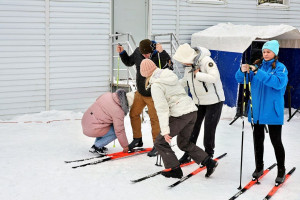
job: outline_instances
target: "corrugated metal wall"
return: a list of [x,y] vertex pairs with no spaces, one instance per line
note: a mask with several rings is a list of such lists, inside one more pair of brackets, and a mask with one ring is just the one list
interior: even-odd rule
[[39,112],[45,109],[45,0],[1,0],[0,3],[0,118],[8,118],[15,114],[21,114]]
[[65,110],[78,110],[82,111],[88,107],[101,93],[109,91],[109,77],[110,73],[109,64],[109,52],[110,14],[110,0],[50,0],[50,109]]
[[[110,72],[109,65],[109,36],[111,23],[110,10],[110,0],[0,0],[0,119],[7,119],[15,115],[44,111],[48,107],[52,110],[70,110],[83,111],[101,94],[109,90],[109,76]],[[46,75],[48,62],[49,76]],[[45,26],[49,20],[49,28]],[[49,11],[47,14],[47,2]],[[49,84],[46,88],[48,79]],[[48,95],[50,99],[47,102]]]
[[[289,8],[269,8],[257,7],[257,0],[227,0],[227,4],[221,5],[190,3],[186,0],[168,0],[164,1],[156,0],[152,0],[152,34],[174,31],[178,36],[180,43],[190,42],[191,36],[194,33],[200,31],[217,24],[230,22],[234,24],[264,25],[283,24],[291,25],[297,28],[300,28],[300,1],[296,0],[290,0],[290,4]],[[177,11],[177,3],[179,3],[178,13]],[[179,22],[176,28],[176,20]]]

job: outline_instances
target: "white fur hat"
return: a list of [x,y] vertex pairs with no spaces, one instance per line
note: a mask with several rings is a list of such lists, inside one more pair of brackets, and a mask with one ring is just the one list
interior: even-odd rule
[[136,92],[130,91],[132,92],[127,92],[126,95],[128,103],[128,106],[131,107],[133,103],[134,97],[134,93]]
[[185,43],[185,44],[179,46],[174,55],[173,58],[174,59],[179,62],[181,63],[192,64],[194,63],[194,60],[197,55],[198,55],[196,51],[192,48],[191,47],[189,44]]

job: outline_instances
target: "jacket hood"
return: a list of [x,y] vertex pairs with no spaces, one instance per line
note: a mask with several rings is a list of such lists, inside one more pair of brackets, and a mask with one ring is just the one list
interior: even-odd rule
[[198,55],[195,57],[194,62],[193,64],[196,65],[198,65],[201,60],[205,57],[207,56],[211,56],[211,52],[207,49],[203,47],[201,47],[197,46],[199,47],[194,47],[194,49],[197,53]]
[[151,83],[149,84],[158,83],[162,83],[168,85],[175,85],[177,83],[178,79],[178,78],[171,70],[167,69],[159,69],[159,68],[155,70],[152,75],[149,82]]
[[113,98],[116,102],[117,103],[119,104],[124,112],[125,117],[129,111],[128,99],[127,101],[127,99],[125,90],[121,89],[118,89],[113,96]]

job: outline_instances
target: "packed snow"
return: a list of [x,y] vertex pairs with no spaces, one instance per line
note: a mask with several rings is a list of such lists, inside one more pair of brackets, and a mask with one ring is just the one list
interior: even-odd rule
[[[164,169],[155,165],[156,157],[148,158],[146,154],[107,162],[96,165],[74,169],[70,167],[82,163],[71,163],[67,164],[63,161],[90,157],[95,156],[88,151],[94,142],[94,138],[89,138],[82,134],[80,119],[83,114],[69,111],[52,111],[20,116],[8,121],[0,121],[1,144],[0,199],[5,200],[86,200],[103,199],[107,200],[130,199],[141,199],[145,200],[164,199],[180,200],[187,199],[223,200],[229,198],[238,192],[237,188],[239,184],[242,129],[242,120],[238,119],[233,125],[229,125],[235,114],[235,109],[224,106],[221,120],[217,128],[215,157],[226,152],[227,156],[220,160],[215,172],[210,178],[205,178],[205,170],[199,173],[174,188],[170,189],[167,187],[179,179],[167,178],[160,175],[135,184],[129,181]],[[286,153],[286,167],[288,171],[293,167],[300,163],[300,139],[299,135],[300,125],[300,116],[298,112],[290,122],[285,122],[283,129],[283,141]],[[253,143],[250,124],[246,122],[244,142],[244,154],[242,186],[246,185],[250,180],[254,167]],[[277,168],[275,168],[263,178],[260,185],[255,185],[248,191],[237,198],[250,200],[263,199],[274,185],[277,172]],[[277,200],[287,199],[292,200],[299,199],[300,174],[297,169],[290,178],[278,191],[272,199]],[[151,128],[149,119],[146,114],[142,126],[144,147],[152,147]],[[276,162],[274,152],[268,136],[265,137],[265,168]],[[129,116],[125,117],[125,123],[128,140],[132,141],[132,133]],[[109,153],[117,152],[123,150],[116,140],[114,148],[112,143],[108,145]],[[184,176],[196,169],[198,165],[194,164],[183,168]],[[176,137],[172,141],[174,153],[179,157],[183,154],[176,145]],[[203,137],[199,137],[197,144],[202,147]],[[284,120],[288,118],[287,109]]]

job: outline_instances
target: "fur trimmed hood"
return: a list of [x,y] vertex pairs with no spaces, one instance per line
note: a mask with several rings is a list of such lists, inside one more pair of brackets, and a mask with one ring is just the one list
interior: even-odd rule
[[116,93],[119,100],[120,105],[123,111],[124,111],[124,115],[126,116],[129,111],[129,106],[128,101],[126,95],[126,91],[123,89],[119,89],[114,93]]

